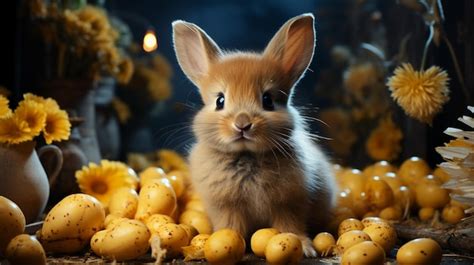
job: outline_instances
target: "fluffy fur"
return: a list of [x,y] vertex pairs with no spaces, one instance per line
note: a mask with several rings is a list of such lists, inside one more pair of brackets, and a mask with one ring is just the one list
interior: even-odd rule
[[[174,45],[180,66],[191,81],[198,87],[205,105],[194,118],[193,128],[197,141],[190,153],[191,176],[194,187],[202,199],[215,229],[232,228],[240,232],[247,238],[257,229],[265,227],[274,227],[283,232],[292,232],[298,235],[302,241],[305,254],[312,257],[316,254],[306,233],[318,231],[328,220],[335,201],[336,187],[328,160],[315,143],[305,127],[304,120],[291,103],[292,89],[306,70],[312,59],[315,37],[312,14],[304,14],[291,19],[283,25],[270,42],[263,53],[238,52],[224,53],[206,33],[196,25],[182,21],[173,22]],[[274,102],[275,110],[263,109],[262,95],[268,93]],[[216,110],[216,99],[223,94],[225,101],[223,109]],[[249,125],[250,129],[244,131],[240,129],[241,125]]]

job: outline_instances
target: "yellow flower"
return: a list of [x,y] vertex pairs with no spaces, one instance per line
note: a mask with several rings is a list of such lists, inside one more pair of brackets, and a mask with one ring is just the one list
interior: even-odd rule
[[133,62],[130,58],[126,58],[118,65],[119,71],[117,75],[117,81],[121,84],[127,84],[130,80],[133,74],[134,70],[134,66]]
[[166,149],[162,149],[157,152],[157,155],[158,161],[156,166],[161,167],[165,172],[169,172],[175,170],[184,171],[188,171],[188,166],[186,162],[182,156],[176,152],[172,150]]
[[46,143],[50,144],[54,141],[59,141],[68,139],[70,135],[71,126],[67,112],[63,110],[57,109],[50,109],[46,111],[47,114],[46,119],[46,123],[45,127],[43,131],[43,135]]
[[27,93],[23,95],[23,97],[25,101],[32,101],[37,103],[43,105],[44,109],[55,108],[59,109],[59,106],[55,100],[51,98],[46,98],[32,94],[33,93]]
[[350,67],[344,74],[344,84],[347,89],[353,94],[361,100],[367,89],[372,87],[378,82],[379,78],[379,74],[374,64],[370,63],[364,63],[362,64],[354,65]]
[[18,120],[26,122],[28,126],[28,130],[29,134],[33,137],[39,135],[42,130],[44,129],[46,121],[46,113],[42,105],[34,101],[25,100],[20,102],[19,106],[15,110],[14,115]]
[[130,109],[127,104],[120,99],[116,97],[112,100],[112,105],[116,112],[120,123],[124,124],[130,119],[131,115]]
[[380,121],[379,125],[372,131],[369,137],[366,142],[366,150],[368,154],[372,159],[377,160],[385,160],[389,161],[393,160],[397,158],[401,150],[401,145],[400,143],[403,137],[402,131],[394,124],[393,120],[389,117]]
[[0,118],[5,117],[11,114],[12,112],[10,108],[9,107],[9,100],[5,97],[1,95],[0,96]]
[[27,141],[32,140],[33,136],[28,132],[30,131],[27,123],[19,119],[15,115],[11,114],[4,117],[0,118],[0,143],[15,144],[21,143]]
[[114,161],[102,160],[100,164],[91,163],[75,173],[77,183],[82,192],[95,197],[105,205],[108,205],[111,194],[119,188],[124,187],[128,187],[136,190],[138,183],[138,178],[136,174],[133,170],[123,163]]
[[43,130],[43,135],[45,140],[47,144],[51,144],[53,140],[54,141],[66,140],[69,138],[71,126],[67,112],[61,109],[55,100],[50,98],[45,98],[31,94],[32,93],[28,93],[23,96],[25,102],[35,102],[41,105],[46,115],[45,125]]
[[449,100],[449,92],[448,84],[449,78],[447,73],[437,66],[433,66],[425,71],[417,71],[409,64],[403,64],[395,70],[393,76],[389,78],[387,85],[392,93],[392,98],[403,108],[407,115],[426,123],[431,124],[433,117],[441,110],[443,105]]

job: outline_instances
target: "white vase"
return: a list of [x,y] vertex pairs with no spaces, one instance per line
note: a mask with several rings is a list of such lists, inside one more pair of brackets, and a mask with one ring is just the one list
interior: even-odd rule
[[[10,145],[0,144],[0,194],[16,203],[20,208],[25,216],[27,223],[35,222],[44,210],[49,196],[49,181],[46,173],[40,161],[37,153],[35,149],[35,142],[30,141],[25,143]],[[62,164],[62,155],[60,149],[52,145],[48,145],[41,148],[38,152],[42,153],[51,152],[56,156],[56,165],[49,177],[53,181],[60,171]]]

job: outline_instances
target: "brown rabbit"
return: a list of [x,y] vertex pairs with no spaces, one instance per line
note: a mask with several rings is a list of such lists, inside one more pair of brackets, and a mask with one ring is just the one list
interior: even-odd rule
[[283,232],[296,233],[302,241],[305,256],[316,256],[306,232],[319,230],[328,220],[335,201],[336,186],[328,160],[312,139],[306,128],[305,122],[291,102],[293,88],[305,72],[312,59],[315,41],[314,18],[311,14],[303,14],[287,21],[269,43],[263,53],[241,52],[223,52],[209,36],[195,24],[179,21],[173,22],[173,38],[178,61],[185,74],[199,89],[204,105],[194,118],[193,128],[197,141],[190,153],[191,176],[194,187],[202,199],[215,229],[230,228],[237,230],[247,238],[258,228],[273,227]]

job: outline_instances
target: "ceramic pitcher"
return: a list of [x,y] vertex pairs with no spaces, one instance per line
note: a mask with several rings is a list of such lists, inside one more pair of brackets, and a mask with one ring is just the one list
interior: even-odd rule
[[49,175],[49,179],[40,161],[37,153],[35,149],[35,142],[30,141],[25,143],[10,145],[0,144],[0,195],[8,198],[16,203],[24,213],[27,223],[31,223],[38,219],[45,208],[48,199],[50,183],[53,183],[62,166],[62,154],[59,148],[52,145],[48,145],[41,147],[37,152],[41,154],[52,152],[56,158],[56,164],[52,171]]

